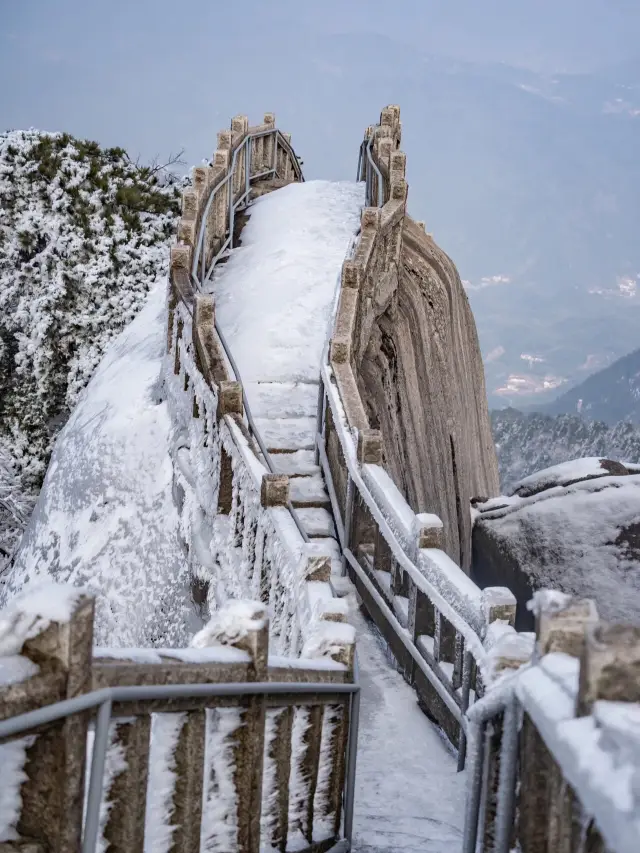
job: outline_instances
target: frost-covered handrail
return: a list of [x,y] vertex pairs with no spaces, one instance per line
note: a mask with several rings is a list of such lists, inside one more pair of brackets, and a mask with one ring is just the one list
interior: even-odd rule
[[256,597],[268,603],[274,616],[271,633],[275,652],[294,657],[304,652],[305,644],[320,632],[328,633],[324,614],[342,616],[343,601],[334,601],[330,582],[331,552],[318,543],[303,541],[288,509],[290,494],[288,477],[271,473],[257,452],[243,418],[241,385],[225,378],[218,380],[224,358],[210,325],[202,325],[211,315],[209,297],[196,297],[193,313],[180,301],[170,312],[169,355],[165,368],[165,385],[174,428],[174,485],[182,518],[181,528],[188,555],[196,600],[215,610],[230,597]]
[[[359,151],[357,177],[365,183],[365,203],[360,228],[351,244],[339,278],[329,341],[322,358],[316,454],[327,484],[343,556],[344,570],[348,570],[372,617],[387,639],[408,680],[416,686],[422,700],[460,749],[460,764],[464,763],[465,715],[468,705],[490,685],[493,675],[493,656],[485,646],[490,624],[498,618],[512,624],[515,617],[515,597],[504,587],[481,591],[442,549],[442,523],[436,515],[414,513],[383,466],[381,432],[370,428],[355,371],[368,342],[364,316],[383,281],[392,281],[399,264],[407,195],[405,155],[400,151],[400,108],[393,106],[383,109],[379,125],[368,128]],[[525,645],[514,654],[527,654]]]
[[[192,274],[199,284],[200,290],[210,280],[218,260],[229,250],[233,248],[233,230],[235,213],[249,203],[252,183],[274,177],[278,177],[277,160],[279,146],[286,151],[293,166],[296,180],[302,182],[304,179],[299,161],[290,143],[277,128],[259,130],[250,128],[241,143],[233,148],[232,159],[229,171],[216,182],[211,190],[203,212],[196,248],[193,257]],[[217,195],[234,178],[239,157],[242,152],[245,158],[244,169],[245,188],[240,197],[234,200],[233,195],[229,193],[229,218],[228,235],[206,270],[205,266],[206,258],[203,250],[208,216],[212,205]],[[271,167],[252,175],[251,169],[252,142],[272,136],[273,160]],[[198,267],[199,263],[202,268],[198,277]]]
[[531,663],[503,676],[494,689],[468,712],[469,760],[463,853],[475,853],[480,850],[508,853],[514,846],[523,850],[565,850],[569,853],[606,849],[616,853],[635,853],[640,847],[640,692],[637,672],[640,659],[640,628],[599,623],[595,603],[546,590],[535,593],[536,649]]
[[[172,266],[186,268],[195,293],[203,293],[217,265],[233,247],[235,214],[249,205],[253,186],[268,179],[304,181],[299,159],[291,146],[289,137],[275,127],[275,116],[266,113],[263,125],[250,128],[246,116],[238,116],[232,120],[231,129],[218,135],[218,147],[211,166],[194,169],[193,187],[183,193],[183,208],[179,234],[180,243],[172,253]],[[237,364],[213,311],[213,322],[218,341],[235,379],[240,385],[243,402],[243,416],[270,472],[276,474],[276,468],[254,420]],[[302,541],[309,542],[309,538],[290,500],[287,506]]]
[[372,202],[372,194],[373,176],[375,175],[377,179],[377,191],[376,206],[381,209],[384,204],[384,180],[381,172],[373,157],[372,149],[373,145],[373,138],[369,138],[366,142],[366,162],[365,169],[366,191],[366,206],[371,206]]
[[[93,649],[93,600],[77,588],[48,583],[20,595],[0,615],[0,760],[3,772],[3,808],[0,812],[0,841],[32,842],[18,837],[18,827],[50,849],[94,852],[107,846],[134,851],[153,846],[158,831],[167,833],[175,849],[198,849],[199,838],[213,835],[224,850],[278,849],[289,840],[299,851],[311,851],[318,840],[347,851],[351,845],[359,696],[353,642],[333,644],[312,657],[295,661],[268,656],[269,622],[264,604],[253,601],[234,601],[221,611],[182,649]],[[297,810],[281,815],[280,800],[295,792]],[[42,810],[41,790],[57,791]],[[227,812],[235,816],[228,824],[216,820],[216,815]],[[282,741],[290,743],[290,750],[281,750]],[[83,789],[86,766],[89,785]],[[94,742],[89,756],[88,734]]]
[[[215,321],[215,329],[236,380],[239,382],[242,388],[243,406],[250,432],[256,441],[270,473],[277,474],[277,469],[258,429],[252,414],[242,378],[234,358],[227,344],[223,333],[217,321]],[[290,499],[287,503],[287,508],[304,542],[310,541],[298,514]]]

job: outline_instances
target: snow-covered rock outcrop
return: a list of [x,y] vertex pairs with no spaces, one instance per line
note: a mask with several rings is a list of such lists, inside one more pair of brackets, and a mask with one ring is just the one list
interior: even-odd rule
[[15,561],[0,588],[0,607],[28,584],[47,578],[83,587],[97,596],[95,640],[98,645],[121,646],[185,646],[198,623],[189,623],[191,611],[187,563],[178,539],[179,517],[172,498],[173,469],[169,454],[172,425],[166,402],[160,399],[160,372],[166,346],[165,286],[161,281],[154,287],[143,310],[112,344],[56,442],[44,484]]
[[594,598],[602,619],[640,624],[640,466],[596,458],[583,458],[549,468],[529,476],[516,485],[510,496],[501,496],[478,505],[473,533],[475,578],[481,586],[502,584],[508,586],[518,598],[517,628],[525,630],[531,627],[532,615],[524,608],[534,590],[550,588],[580,597]]
[[174,231],[178,205],[177,181],[158,168],[135,165],[121,148],[102,149],[96,142],[75,139],[68,134],[27,130],[0,134],[0,572],[14,549],[44,474],[53,442],[113,338],[135,317],[155,279],[166,272],[168,258],[167,243]]

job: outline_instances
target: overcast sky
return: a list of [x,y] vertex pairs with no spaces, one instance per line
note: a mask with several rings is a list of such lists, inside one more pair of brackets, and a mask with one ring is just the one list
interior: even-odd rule
[[[162,0],[0,0],[0,127],[64,130],[105,143],[121,145],[146,159],[184,146],[189,165],[211,155],[216,134],[235,113],[247,113],[254,124],[265,110],[276,111],[279,125],[308,140],[313,139],[314,125],[332,117],[313,113],[313,101],[321,96],[329,76],[339,73],[343,82],[331,95],[335,103],[334,117],[349,115],[358,129],[374,120],[388,93],[357,88],[364,93],[354,100],[354,82],[362,84],[366,69],[343,61],[338,69],[322,57],[330,40],[378,35],[416,55],[433,52],[463,60],[504,62],[547,72],[590,70],[637,56],[640,39],[640,2],[633,0],[341,0],[183,0],[179,3]],[[372,39],[370,62],[402,64],[402,50],[387,58],[383,43]],[[312,162],[319,152],[309,143],[304,153]],[[401,104],[403,92],[393,93]]]

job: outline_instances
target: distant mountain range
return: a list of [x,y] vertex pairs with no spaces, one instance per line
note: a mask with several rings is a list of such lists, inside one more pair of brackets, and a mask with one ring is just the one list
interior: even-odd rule
[[594,374],[550,403],[536,407],[539,412],[552,415],[566,413],[577,414],[586,419],[601,421],[612,426],[625,420],[640,424],[640,348],[631,353],[617,360],[608,367]]
[[640,463],[640,427],[624,421],[611,426],[599,421],[587,421],[577,415],[559,414],[554,416],[537,412],[525,413],[512,408],[491,411],[492,430],[498,457],[502,492],[507,493],[522,479],[533,473],[564,462],[584,457],[597,457],[632,463]]

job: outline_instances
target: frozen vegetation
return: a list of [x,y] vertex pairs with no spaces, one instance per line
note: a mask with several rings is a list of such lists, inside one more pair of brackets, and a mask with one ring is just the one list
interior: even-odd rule
[[587,421],[576,415],[562,414],[554,416],[537,413],[523,413],[515,409],[494,410],[491,414],[493,436],[497,450],[502,488],[507,493],[521,479],[537,471],[581,457],[598,457],[636,463],[640,461],[640,428],[632,423],[624,421],[611,426],[599,421]]
[[135,165],[121,148],[102,149],[97,143],[73,138],[68,134],[31,130],[0,133],[0,573],[14,551],[45,472],[53,443],[112,339],[136,316],[152,284],[167,269],[167,241],[174,232],[178,203],[177,181],[160,168]]

